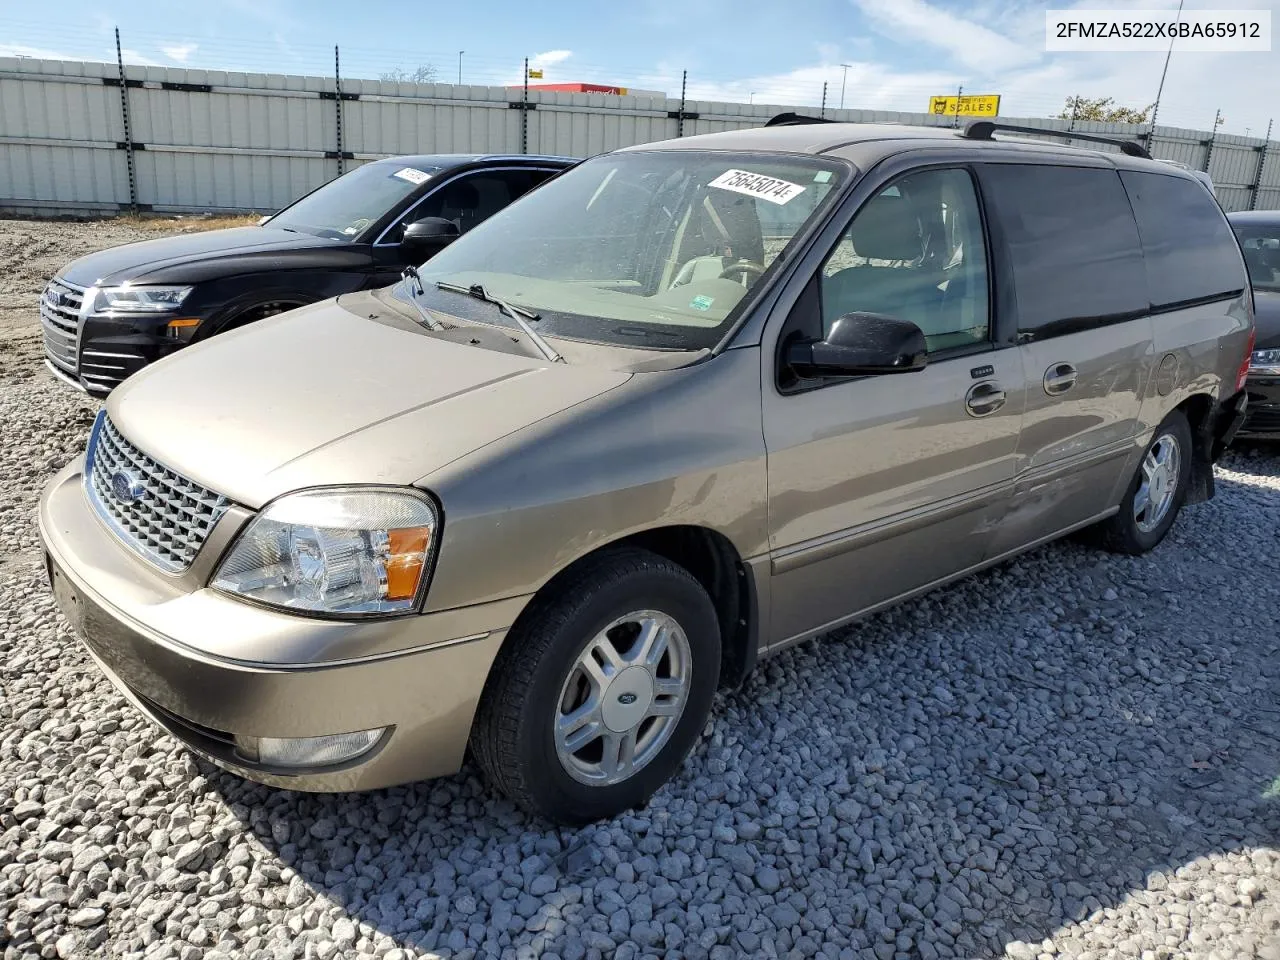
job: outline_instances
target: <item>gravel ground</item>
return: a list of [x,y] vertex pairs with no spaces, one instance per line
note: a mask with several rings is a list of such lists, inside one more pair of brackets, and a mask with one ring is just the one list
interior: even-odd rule
[[130,711],[57,617],[43,580],[31,510],[41,482],[83,446],[94,406],[39,372],[34,299],[42,280],[70,253],[130,238],[120,227],[0,222],[1,421],[0,496],[0,942],[4,957],[250,958],[367,956],[518,957],[879,957],[1280,958],[1280,642],[1276,633],[1280,460],[1266,451],[1234,452],[1219,471],[1219,498],[1184,514],[1169,541],[1147,559],[1107,557],[1071,543],[1053,546],[766,663],[743,692],[721,698],[708,735],[680,776],[641,813],[577,831],[549,829],[490,796],[472,769],[450,779],[358,796],[306,796],[254,786],[197,761]]

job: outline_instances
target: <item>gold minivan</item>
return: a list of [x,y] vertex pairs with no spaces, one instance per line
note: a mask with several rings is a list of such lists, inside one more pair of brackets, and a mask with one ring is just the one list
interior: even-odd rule
[[761,657],[1076,530],[1112,549],[1140,555],[1162,541],[1183,505],[1213,495],[1213,463],[1239,424],[1254,324],[1244,262],[1221,208],[1193,177],[1129,144],[1115,154],[1008,137],[991,121],[956,129],[795,122],[622,149],[574,166],[466,234],[395,286],[312,304],[211,340],[151,366],[116,388],[94,426],[85,457],[64,469],[45,490],[38,511],[53,592],[96,661],[138,709],[201,755],[245,777],[292,790],[356,791],[457,772],[469,752],[497,788],[535,813],[564,822],[592,821],[641,804],[678,770],[706,724],[716,688],[738,685]]

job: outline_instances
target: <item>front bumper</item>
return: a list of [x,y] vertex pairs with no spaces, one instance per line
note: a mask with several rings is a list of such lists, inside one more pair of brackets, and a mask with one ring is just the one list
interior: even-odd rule
[[1280,377],[1251,377],[1247,379],[1246,388],[1248,395],[1248,413],[1243,426],[1238,433],[1239,438],[1280,440]]
[[92,315],[81,319],[75,348],[75,369],[70,369],[58,355],[46,347],[46,366],[60,379],[95,397],[104,398],[127,377],[187,344],[168,335],[166,328],[171,316],[112,316]]
[[[118,542],[92,511],[84,495],[80,463],[65,468],[45,489],[39,505],[39,527],[46,550],[49,576],[58,605],[100,667],[128,699],[155,723],[209,760],[248,779],[290,789],[317,791],[363,790],[451,774],[460,768],[480,692],[507,629],[527,598],[403,618],[361,622],[316,620],[259,608],[159,572]],[[258,737],[313,737],[386,727],[390,729],[370,751],[345,764],[302,770],[265,766],[246,756],[243,746]]]

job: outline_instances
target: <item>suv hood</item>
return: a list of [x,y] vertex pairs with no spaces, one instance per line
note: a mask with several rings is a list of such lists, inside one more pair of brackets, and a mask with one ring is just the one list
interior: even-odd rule
[[194,262],[231,256],[258,255],[289,250],[341,247],[341,242],[310,235],[268,227],[243,227],[197,232],[131,243],[92,253],[71,262],[59,274],[63,279],[83,287],[99,284],[116,284],[147,279],[152,274]]
[[460,456],[627,381],[628,373],[597,367],[562,364],[440,340],[428,334],[375,322],[328,300],[274,317],[182,350],[134,375],[111,394],[106,407],[114,424],[136,446],[171,469],[246,506],[256,509],[279,495],[305,487],[338,484],[411,484]]

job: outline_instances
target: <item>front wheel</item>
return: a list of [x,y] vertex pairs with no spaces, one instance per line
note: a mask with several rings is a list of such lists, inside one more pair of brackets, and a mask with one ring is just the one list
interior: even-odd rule
[[1184,414],[1175,410],[1157,428],[1145,452],[1117,514],[1099,525],[1101,545],[1114,552],[1136,555],[1147,553],[1162,541],[1172,526],[1185,500],[1191,473],[1193,452],[1191,431]]
[[678,770],[706,721],[718,681],[721,654],[718,620],[710,598],[693,576],[676,564],[645,550],[623,549],[604,554],[534,602],[504,646],[484,690],[471,737],[473,753],[490,782],[527,809],[550,820],[577,824],[612,816],[642,804]]

